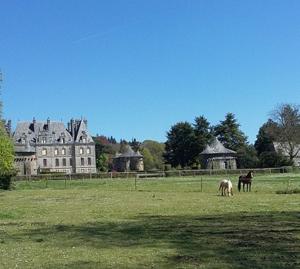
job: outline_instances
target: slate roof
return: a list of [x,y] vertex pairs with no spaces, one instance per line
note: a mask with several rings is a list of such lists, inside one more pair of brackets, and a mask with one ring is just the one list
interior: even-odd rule
[[59,142],[59,138],[64,135],[66,143],[67,142],[72,142],[72,138],[71,134],[67,131],[64,125],[64,123],[60,122],[51,121],[47,122],[43,121],[38,121],[40,122],[21,122],[17,123],[16,129],[13,135],[13,136],[15,143],[18,143],[20,139],[24,136],[26,136],[27,140],[31,143],[36,143],[37,139],[40,135],[44,134],[47,136],[51,136],[52,138],[52,143],[55,142]]
[[216,138],[214,138],[213,142],[211,144],[207,145],[205,149],[199,154],[204,155],[222,154],[236,154],[236,152],[232,150],[225,148],[223,144]]
[[127,144],[126,149],[124,153],[117,153],[115,157],[116,158],[130,158],[135,157],[140,158],[144,156],[142,155],[141,155],[139,151],[135,152],[131,147],[132,146],[128,145]]

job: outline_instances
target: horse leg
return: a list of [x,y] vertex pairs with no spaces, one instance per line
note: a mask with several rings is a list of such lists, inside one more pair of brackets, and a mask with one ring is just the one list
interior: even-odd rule
[[243,183],[243,192],[245,192],[245,183]]
[[249,190],[251,193],[251,181],[249,184]]

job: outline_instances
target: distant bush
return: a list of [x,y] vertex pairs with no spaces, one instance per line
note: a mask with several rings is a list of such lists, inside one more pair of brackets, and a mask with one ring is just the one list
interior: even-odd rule
[[1,174],[0,177],[0,189],[6,190],[10,190],[12,188],[13,178],[16,174],[15,171],[10,172],[12,173]]
[[296,194],[300,193],[300,189],[296,188],[296,189],[285,190],[281,191],[283,190],[277,191],[276,190],[276,194]]

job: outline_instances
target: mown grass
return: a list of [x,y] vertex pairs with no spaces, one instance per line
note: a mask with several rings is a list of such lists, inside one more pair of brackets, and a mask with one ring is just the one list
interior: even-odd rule
[[[255,176],[251,193],[238,193],[235,188],[233,197],[223,197],[218,194],[218,183],[222,176],[208,177],[190,177],[138,180],[135,190],[134,179],[55,181],[17,182],[15,190],[7,192],[0,192],[0,268],[296,268],[300,266],[300,194],[279,195],[275,192],[300,188],[300,174],[276,174]],[[238,176],[230,176],[236,186]]]

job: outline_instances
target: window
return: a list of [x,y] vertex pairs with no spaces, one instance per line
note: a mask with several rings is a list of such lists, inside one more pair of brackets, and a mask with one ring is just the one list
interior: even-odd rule
[[91,165],[91,158],[88,158],[88,165]]
[[42,141],[40,141],[44,144],[47,142],[46,137],[42,137]]
[[56,167],[59,166],[59,159],[55,159],[55,165]]
[[62,155],[66,155],[66,149],[64,147],[62,150]]
[[82,147],[81,147],[79,151],[80,154],[82,155],[84,151]]
[[47,159],[43,159],[43,166],[46,167],[47,167]]
[[85,137],[82,139],[83,143],[86,143],[86,138]]
[[42,154],[43,156],[47,155],[47,149],[43,148],[45,149],[42,149]]
[[66,166],[66,159],[65,158],[61,161],[63,161],[63,166]]
[[62,143],[65,143],[65,138],[63,138],[61,139]]
[[81,158],[81,165],[84,166],[84,158]]
[[54,151],[54,155],[58,155],[58,149],[55,149]]
[[91,148],[88,147],[87,150],[87,154],[91,154]]
[[70,161],[70,166],[73,166],[73,161],[71,157],[69,161]]

